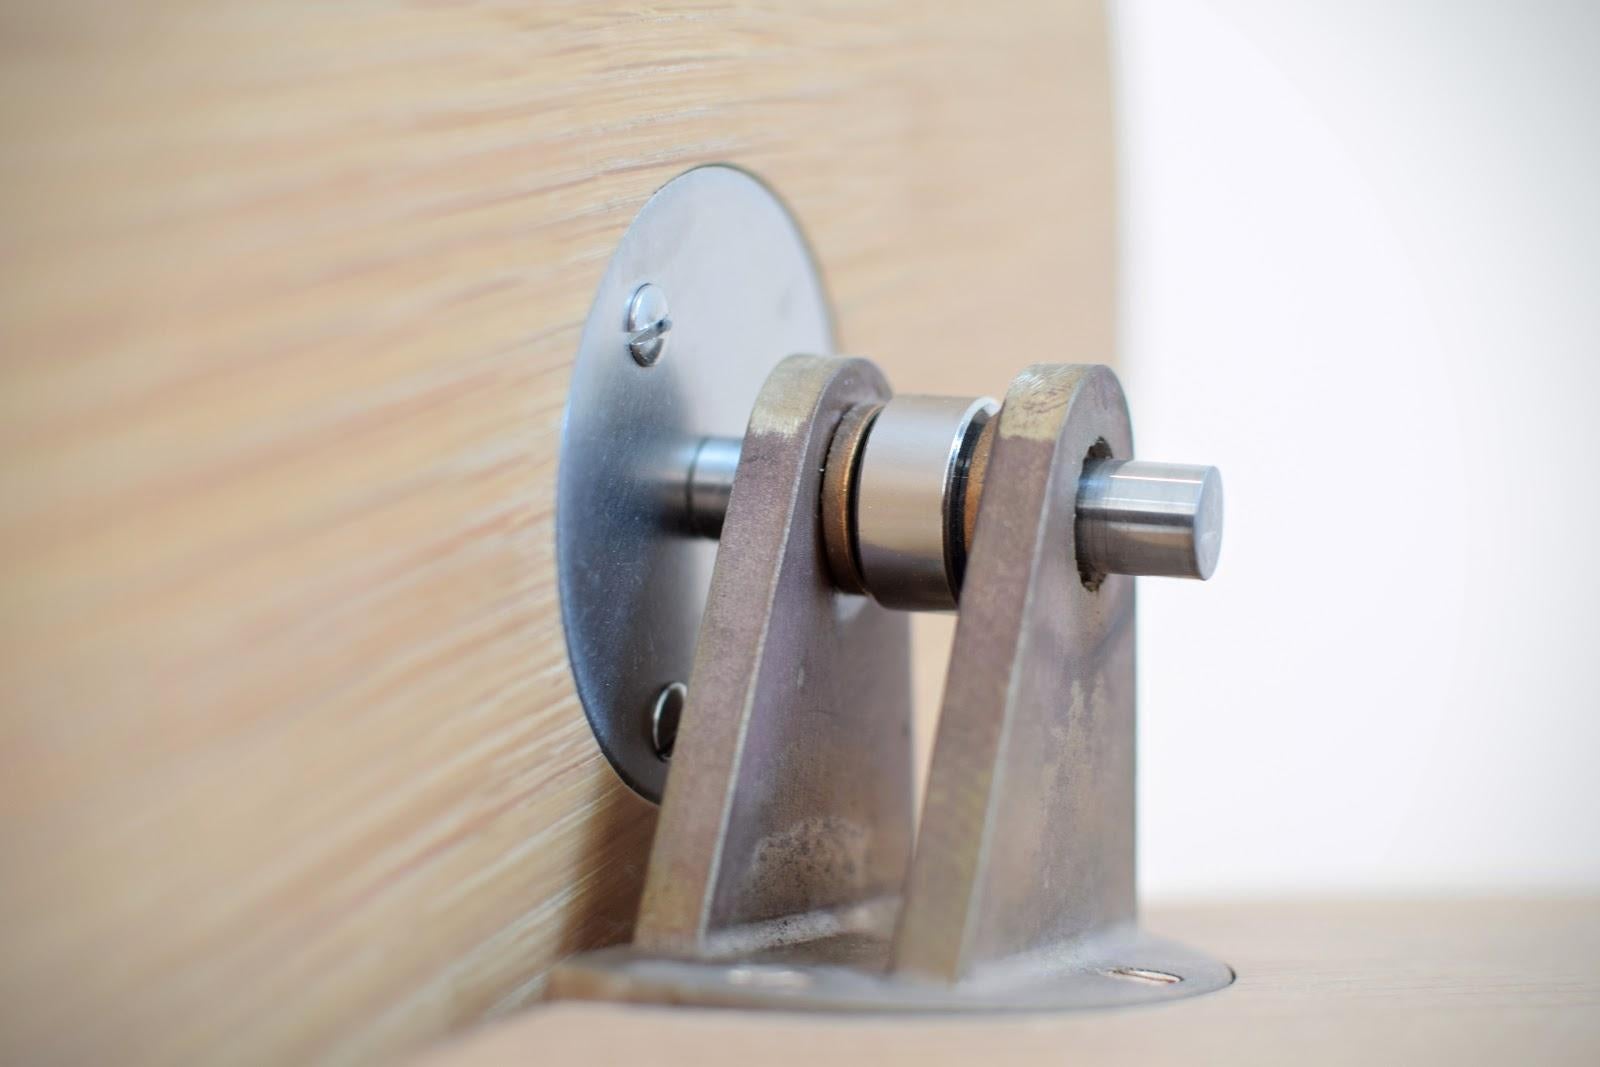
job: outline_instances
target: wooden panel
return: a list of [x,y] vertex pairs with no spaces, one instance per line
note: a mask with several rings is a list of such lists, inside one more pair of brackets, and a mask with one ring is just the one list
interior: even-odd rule
[[602,1047],[607,1062],[694,1065],[929,1067],[991,1063],[1120,1067],[1131,1064],[1328,1065],[1389,1064],[1499,1067],[1506,1064],[1592,1065],[1600,1061],[1600,900],[1543,901],[1263,902],[1157,910],[1154,928],[1215,952],[1236,966],[1240,978],[1226,991],[1163,1006],[1076,1014],[984,1017],[849,1018],[570,1004],[546,1006],[426,1057],[428,1067],[511,1067],[536,1061],[586,1062]]
[[844,341],[912,389],[998,391],[1025,361],[1106,357],[1112,346],[1111,162],[1104,25],[1097,4],[1056,0],[931,6],[909,0],[623,5],[582,2],[144,3],[21,0],[0,11],[0,198],[6,260],[0,296],[0,684],[3,688],[0,1059],[81,1061],[379,1059],[527,1002],[556,956],[627,935],[652,819],[599,758],[567,677],[553,581],[552,485],[569,358],[609,251],[651,190],[693,164],[733,160],[771,179],[803,219],[828,275]]

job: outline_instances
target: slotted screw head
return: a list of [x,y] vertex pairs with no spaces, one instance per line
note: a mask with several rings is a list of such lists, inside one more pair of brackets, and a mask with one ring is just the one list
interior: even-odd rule
[[640,366],[647,367],[654,365],[664,352],[667,334],[672,327],[667,300],[663,289],[651,283],[645,283],[636,289],[630,299],[627,312],[626,329],[629,335],[628,348],[634,359]]

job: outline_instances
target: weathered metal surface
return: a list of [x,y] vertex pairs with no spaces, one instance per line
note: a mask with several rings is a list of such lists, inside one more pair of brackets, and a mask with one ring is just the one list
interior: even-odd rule
[[635,935],[639,949],[700,956],[741,928],[864,903],[899,891],[911,848],[913,816],[908,620],[865,599],[836,592],[825,561],[818,510],[824,461],[835,428],[847,409],[887,399],[889,388],[874,365],[863,361],[799,356],[781,363],[760,393],[749,426],[730,498]]
[[920,836],[895,949],[895,969],[953,982],[987,962],[1083,936],[1134,919],[1134,608],[1132,579],[1111,575],[1093,592],[1081,582],[1074,552],[1074,501],[1084,458],[1099,441],[1115,456],[1132,456],[1131,431],[1125,402],[1115,376],[1104,367],[1036,365],[1021,373],[1007,393],[988,462],[935,744]]
[[862,404],[848,411],[839,424],[830,446],[824,471],[820,509],[824,535],[824,549],[836,587],[845,592],[863,594],[867,592],[861,572],[856,543],[856,489],[865,440],[883,404]]

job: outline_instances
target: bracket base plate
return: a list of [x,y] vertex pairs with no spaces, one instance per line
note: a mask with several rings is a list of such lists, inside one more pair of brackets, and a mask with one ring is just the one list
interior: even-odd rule
[[778,1010],[889,1013],[942,1012],[946,1013],[1039,1012],[1100,1009],[1172,1001],[1223,989],[1235,978],[1229,966],[1184,946],[1129,927],[1074,947],[1070,955],[1043,953],[984,968],[952,986],[888,972],[888,938],[870,933],[843,932],[800,945],[769,949],[728,962],[651,957],[625,945],[579,956],[563,963],[552,976],[549,994],[556,998]]

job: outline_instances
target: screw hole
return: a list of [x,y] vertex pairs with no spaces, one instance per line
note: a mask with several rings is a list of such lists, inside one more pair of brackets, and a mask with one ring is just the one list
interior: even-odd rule
[[665,762],[670,761],[672,754],[687,693],[686,686],[680,682],[672,682],[661,689],[654,702],[651,719],[651,737],[658,758]]
[[1167,985],[1178,983],[1183,980],[1180,976],[1166,972],[1136,967],[1119,967],[1100,971],[1103,975],[1144,984]]

